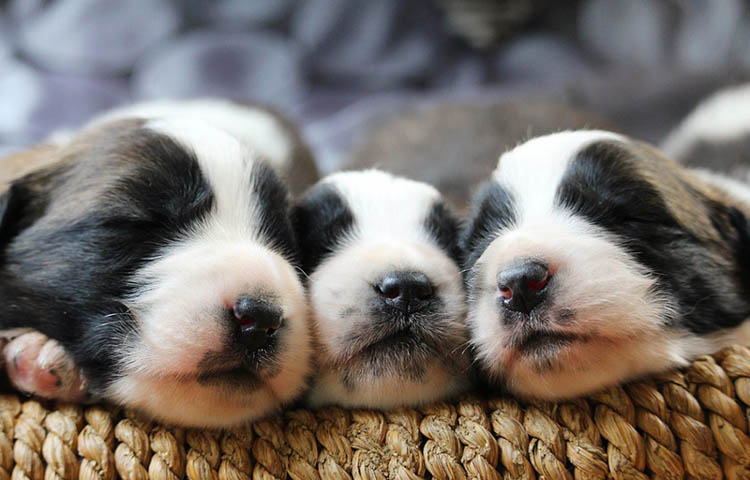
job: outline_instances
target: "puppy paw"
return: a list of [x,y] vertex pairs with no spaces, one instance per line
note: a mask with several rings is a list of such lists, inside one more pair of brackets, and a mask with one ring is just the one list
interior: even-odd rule
[[43,398],[75,402],[79,402],[87,399],[87,392],[86,383],[79,368],[75,364],[73,360],[59,343],[38,332],[28,332],[10,340],[4,348],[3,355],[9,380],[15,388],[27,393],[36,395]]

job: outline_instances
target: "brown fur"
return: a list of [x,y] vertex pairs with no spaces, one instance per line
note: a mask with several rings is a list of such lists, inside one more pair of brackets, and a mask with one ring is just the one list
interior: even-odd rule
[[704,183],[691,172],[650,145],[642,142],[633,142],[634,162],[637,170],[642,177],[657,189],[671,214],[683,228],[706,245],[709,258],[728,272],[733,272],[733,278],[739,278],[741,273],[734,257],[734,242],[728,241],[727,232],[731,232],[731,239],[735,239],[738,233],[732,225],[727,211],[720,214],[708,209],[710,203],[736,208],[750,215],[750,209],[724,191]]
[[704,201],[698,201],[702,198],[715,203],[737,208],[743,211],[746,215],[750,215],[750,208],[724,191],[701,181],[691,172],[650,145],[642,142],[635,142],[634,152],[642,160],[637,163],[638,172],[662,193],[662,198],[674,217],[680,224],[697,237],[718,245],[726,246],[726,241],[720,237],[719,233],[715,227],[715,223],[728,227],[728,218],[714,218]]
[[273,108],[268,106],[255,104],[250,102],[236,101],[235,103],[263,111],[274,117],[283,127],[287,134],[290,135],[293,146],[291,157],[291,162],[287,171],[278,172],[286,182],[292,195],[296,197],[303,193],[306,189],[315,183],[319,178],[319,172],[313,154],[302,137],[296,126],[288,119]]
[[40,144],[19,152],[13,153],[7,156],[0,158],[0,191],[4,191],[9,185],[13,181],[36,170],[46,167],[58,159],[57,153],[59,146],[48,144]]
[[139,161],[129,156],[100,155],[105,151],[114,149],[118,144],[122,144],[143,125],[143,120],[127,119],[112,122],[86,130],[68,144],[61,146],[47,146],[34,148],[27,154],[19,154],[2,161],[2,173],[12,181],[19,181],[32,192],[33,206],[47,209],[45,220],[54,223],[68,221],[81,217],[97,202],[102,202],[101,194],[112,182],[137,166]]

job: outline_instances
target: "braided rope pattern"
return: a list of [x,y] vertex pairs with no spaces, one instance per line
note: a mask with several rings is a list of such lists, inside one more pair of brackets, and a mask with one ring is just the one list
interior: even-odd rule
[[522,402],[506,396],[487,400],[470,395],[453,402],[391,411],[347,410],[334,407],[314,411],[294,410],[227,431],[187,430],[159,425],[139,417],[135,412],[102,406],[81,407],[67,404],[45,404],[15,395],[0,395],[0,480],[312,480],[358,480],[485,479],[490,480],[717,479],[750,479],[750,349],[734,345],[712,356],[699,357],[688,368],[594,394],[586,398],[563,402]]

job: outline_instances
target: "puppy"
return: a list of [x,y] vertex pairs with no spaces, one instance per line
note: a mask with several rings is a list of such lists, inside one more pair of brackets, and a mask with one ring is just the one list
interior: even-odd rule
[[453,395],[468,387],[470,361],[466,352],[468,335],[465,325],[465,296],[458,264],[458,222],[449,212],[437,190],[430,186],[375,170],[336,173],[324,178],[305,195],[294,209],[293,220],[300,244],[303,268],[309,275],[308,291],[319,349],[317,356],[319,370],[309,395],[309,403],[315,406],[334,404],[350,407],[386,408],[422,403]]
[[631,378],[685,364],[698,355],[710,353],[729,343],[750,341],[750,330],[746,321],[750,312],[750,234],[747,217],[750,204],[731,190],[706,182],[648,145],[606,131],[571,131],[535,138],[503,154],[488,184],[477,194],[461,241],[466,253],[470,330],[479,365],[489,378],[504,382],[510,389],[523,395],[552,399],[580,395]]
[[[308,152],[290,126],[268,111],[221,101],[207,100],[143,105],[113,113],[95,121],[68,140],[4,160],[0,214],[0,327],[6,333],[31,328],[56,341],[52,344],[39,335],[19,337],[23,348],[6,347],[12,377],[22,386],[51,388],[51,383],[67,383],[60,396],[86,389],[94,396],[139,409],[159,420],[192,426],[221,426],[252,419],[296,398],[302,392],[311,369],[308,314],[303,287],[296,266],[298,250],[289,218],[288,191],[280,175],[314,171]],[[85,385],[74,385],[81,379],[73,366],[80,368]],[[47,368],[52,363],[64,372]]]

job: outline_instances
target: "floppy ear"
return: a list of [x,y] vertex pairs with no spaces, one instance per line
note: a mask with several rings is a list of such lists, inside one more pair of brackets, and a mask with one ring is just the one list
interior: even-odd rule
[[26,175],[14,181],[3,190],[0,190],[0,253],[2,253],[12,239],[35,222],[38,218],[44,214],[49,198],[49,194],[56,172],[51,169],[46,169]]
[[23,227],[21,220],[24,214],[24,205],[28,194],[20,184],[14,183],[0,193],[0,250],[4,248],[7,244]]
[[24,151],[0,158],[0,253],[6,247],[8,242],[20,232],[32,224],[43,212],[47,203],[48,192],[52,182],[57,175],[61,171],[58,152],[59,148],[53,145],[43,145],[34,147]]
[[6,189],[6,190],[0,193],[0,236],[4,230],[5,232],[5,227],[9,220],[6,220],[6,214],[10,216],[9,210],[12,210],[10,189]]
[[741,281],[746,292],[750,293],[750,222],[746,214],[735,207],[731,207],[728,214],[729,218],[729,222],[735,231],[736,236],[734,240],[733,251],[740,281]]
[[[6,260],[6,248],[11,241],[24,227],[24,212],[27,201],[27,193],[25,188],[19,183],[14,182],[0,190],[0,331],[29,327],[30,321],[37,317],[27,314],[30,310],[24,307],[32,301],[36,304],[42,304],[35,293],[19,286],[14,275],[7,274],[4,267]],[[44,302],[49,303],[45,297]]]

